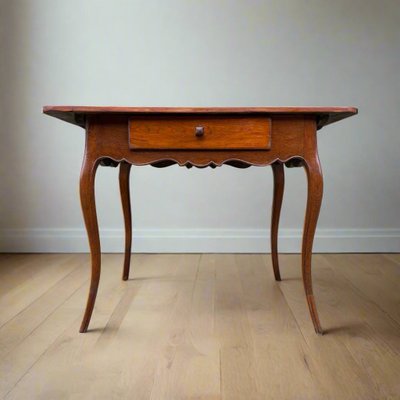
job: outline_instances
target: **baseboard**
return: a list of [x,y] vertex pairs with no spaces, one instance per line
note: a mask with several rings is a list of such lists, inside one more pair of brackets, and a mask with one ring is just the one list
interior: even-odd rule
[[[149,253],[177,253],[181,252],[192,253],[260,253],[270,252],[269,239],[269,231],[265,229],[139,229],[134,231],[134,241],[133,252]],[[86,233],[83,229],[1,229],[0,234],[0,252],[88,252]],[[318,229],[315,237],[314,252],[400,252],[400,229]],[[281,229],[279,239],[279,251],[285,253],[299,253],[301,246],[301,237],[302,231],[298,229]],[[123,252],[124,232],[119,229],[103,229],[101,233],[102,252]]]

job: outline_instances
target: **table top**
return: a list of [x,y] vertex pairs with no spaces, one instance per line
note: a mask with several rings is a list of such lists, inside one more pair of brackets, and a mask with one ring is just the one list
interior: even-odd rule
[[101,114],[164,114],[246,114],[277,114],[286,115],[290,114],[305,115],[315,115],[318,120],[318,129],[358,113],[357,108],[353,107],[123,107],[101,106],[43,106],[43,113],[60,119],[73,124],[84,127],[86,115]]

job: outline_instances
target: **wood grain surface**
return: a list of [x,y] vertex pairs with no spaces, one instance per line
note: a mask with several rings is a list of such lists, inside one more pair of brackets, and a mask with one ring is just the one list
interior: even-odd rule
[[280,255],[280,266],[285,279],[281,282],[275,281],[269,255],[196,254],[154,255],[134,254],[130,280],[122,283],[120,277],[124,254],[103,255],[103,272],[91,331],[84,335],[78,334],[83,298],[87,290],[89,255],[40,254],[34,255],[0,255],[0,318],[0,397],[8,400],[99,399],[155,399],[256,400],[283,399],[319,400],[400,399],[400,325],[398,321],[398,280],[400,269],[400,255],[364,254],[314,255],[314,289],[328,335],[316,336],[309,320],[302,284],[299,255]]
[[[216,115],[192,116],[180,115],[178,116],[136,117],[129,119],[129,145],[132,150],[147,149],[165,149],[169,150],[178,149],[183,150],[187,149],[198,150],[214,150],[247,149],[268,150],[271,145],[271,119],[264,116],[227,116]],[[199,133],[195,134],[198,129]]]
[[317,125],[319,129],[326,125],[357,114],[358,110],[354,107],[121,107],[99,106],[60,106],[50,105],[42,107],[44,113],[71,123],[84,127],[86,116],[96,114],[123,114],[127,115],[138,114],[253,114],[282,115],[294,114],[314,116],[317,120]]

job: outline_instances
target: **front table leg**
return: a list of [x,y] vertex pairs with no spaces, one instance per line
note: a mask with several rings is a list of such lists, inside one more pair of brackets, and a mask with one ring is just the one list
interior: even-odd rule
[[84,159],[82,166],[80,178],[80,191],[81,205],[89,241],[91,256],[91,277],[90,288],[85,312],[80,329],[80,333],[83,333],[87,331],[93,310],[97,293],[100,276],[101,264],[101,253],[99,233],[96,210],[95,199],[95,176],[97,168],[99,164],[98,160],[94,160],[86,153]]
[[321,168],[317,154],[316,152],[304,161],[304,167],[307,175],[308,189],[307,204],[303,234],[302,253],[302,270],[303,280],[307,301],[315,331],[318,335],[323,333],[318,316],[312,287],[311,266],[313,241],[322,200],[323,188],[323,180]]

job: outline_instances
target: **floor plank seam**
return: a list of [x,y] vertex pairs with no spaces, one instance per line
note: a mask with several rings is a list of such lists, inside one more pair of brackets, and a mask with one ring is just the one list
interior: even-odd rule
[[399,322],[395,319],[388,313],[378,304],[372,299],[367,295],[362,292],[357,286],[352,283],[350,279],[346,277],[346,275],[341,272],[340,269],[338,271],[332,267],[329,267],[335,272],[333,273],[338,273],[346,282],[355,293],[364,301],[369,303],[373,305],[382,313],[392,322],[396,325],[399,330],[400,330],[400,322]]
[[307,347],[310,348],[310,346],[302,330],[290,305],[286,298],[284,293],[281,288],[281,284],[280,282],[276,282],[278,288],[284,300],[284,301],[288,308],[290,313],[292,316],[294,320],[298,330],[300,333]]
[[394,263],[398,266],[400,266],[400,259],[398,260],[394,257],[392,256],[395,255],[399,255],[400,257],[400,253],[393,253],[389,255],[387,254],[383,254],[384,258],[385,258],[390,261]]
[[[5,400],[10,394],[14,390],[18,384],[32,369],[46,354],[51,348],[54,343],[71,327],[69,326],[58,335],[55,338],[49,345],[37,358],[15,383],[12,388],[8,391],[4,397]],[[86,281],[78,288],[62,303],[51,313],[31,332],[33,332],[37,329],[52,315],[67,301],[87,283]],[[80,320],[80,316],[74,320],[74,325],[76,320]],[[28,335],[19,345],[29,337]]]
[[[283,283],[275,281],[275,284],[280,292],[283,299],[295,323],[297,328],[301,335],[305,344],[306,344],[307,348],[310,348],[309,344],[296,318],[295,314],[290,306],[289,302],[288,302],[282,289],[281,284]],[[271,268],[271,267],[267,262],[266,258],[264,256],[263,261],[264,259],[264,264],[267,269],[267,267]],[[284,278],[282,278],[282,281],[284,281]]]
[[[242,279],[239,272],[239,267],[237,261],[237,256],[236,254],[234,258],[235,260],[235,264],[239,279],[242,296],[242,298],[245,298],[245,294],[246,294],[244,289]],[[251,346],[252,354],[255,355],[255,342],[254,335],[251,329],[249,329],[250,333],[249,338],[251,341]],[[240,303],[242,311],[245,314],[246,318],[247,326],[249,327],[251,326],[248,314],[247,309],[243,307],[243,302]]]
[[[77,288],[61,303],[53,310],[36,326],[19,342],[15,345],[13,349],[11,349],[3,355],[3,357],[7,355],[14,350],[19,346],[33,333],[44,323],[65,303],[78,291],[85,285],[88,283],[89,279],[87,279]],[[18,314],[9,321],[8,320],[7,324],[11,322],[16,316],[20,314],[19,312]],[[4,326],[4,324],[0,329],[1,330]],[[71,273],[74,272],[73,270]]]
[[194,282],[192,290],[191,301],[191,305],[193,305],[194,294],[194,290],[196,285],[197,279],[198,281],[198,276],[200,268],[201,258],[202,260],[202,255],[201,253],[197,262],[196,272],[194,280]]
[[[139,280],[124,284],[117,275],[123,259],[120,255],[109,255],[105,260],[99,306],[95,309],[93,331],[83,335],[77,333],[88,274],[80,267],[87,266],[87,255],[72,258],[61,256],[57,259],[35,258],[29,265],[42,267],[40,276],[10,298],[11,308],[5,317],[10,318],[0,331],[4,340],[4,357],[0,370],[5,371],[0,399],[96,398],[181,399],[298,399],[400,399],[398,376],[400,365],[400,334],[397,309],[399,268],[385,255],[367,256],[328,255],[314,259],[316,279],[314,285],[327,325],[326,336],[316,336],[308,315],[297,257],[281,257],[288,277],[281,282],[275,282],[269,257],[262,255],[200,255],[194,257],[183,255],[170,257],[146,255],[141,266],[133,259]],[[26,271],[9,281],[14,288],[28,281]],[[143,290],[140,297],[134,292]]]
[[[173,325],[171,321],[174,320],[170,317],[176,313],[176,309],[178,304],[181,293],[177,292],[176,295],[176,302],[169,313],[165,320],[169,322],[168,326],[170,327]],[[196,270],[195,279],[190,280],[192,284],[191,287],[191,292],[193,296],[193,294],[196,283],[196,278],[198,274],[200,263],[201,255],[200,255],[196,265]],[[159,345],[160,351],[168,346],[169,340],[169,334],[166,333],[164,337],[160,341],[160,347]],[[180,344],[175,344],[171,347],[173,348],[172,353],[173,353],[170,357],[170,364],[172,365],[175,360],[177,353],[177,348]],[[154,374],[153,386],[150,392],[149,399],[154,399],[155,382],[156,374]],[[182,328],[182,330],[185,330],[185,334],[182,335],[182,339],[187,333],[186,331],[189,324],[189,320],[186,320],[185,324]],[[188,310],[188,317],[189,319],[190,311],[193,306],[193,297],[191,297],[190,310]],[[179,270],[178,262],[174,271],[175,276]],[[161,360],[159,359],[156,363],[155,369],[157,370]]]
[[223,398],[223,392],[224,394],[223,387],[223,382],[222,365],[221,349],[221,345],[219,348],[219,369],[220,387],[220,396],[222,400]]
[[[384,339],[383,340],[382,346],[383,344],[387,346],[387,349],[389,349],[399,357],[399,361],[400,359],[400,350],[392,347],[393,346]],[[376,331],[371,325],[368,321],[365,321],[365,323],[369,328],[373,332],[379,335]],[[400,338],[400,334],[399,332],[399,336]]]
[[34,303],[39,300],[57,285],[63,280],[65,279],[73,273],[80,267],[82,267],[83,263],[82,265],[78,266],[65,275],[63,276],[55,282],[47,289],[30,303],[27,305],[16,314],[8,320],[1,325],[0,326],[0,330],[28,308]]

